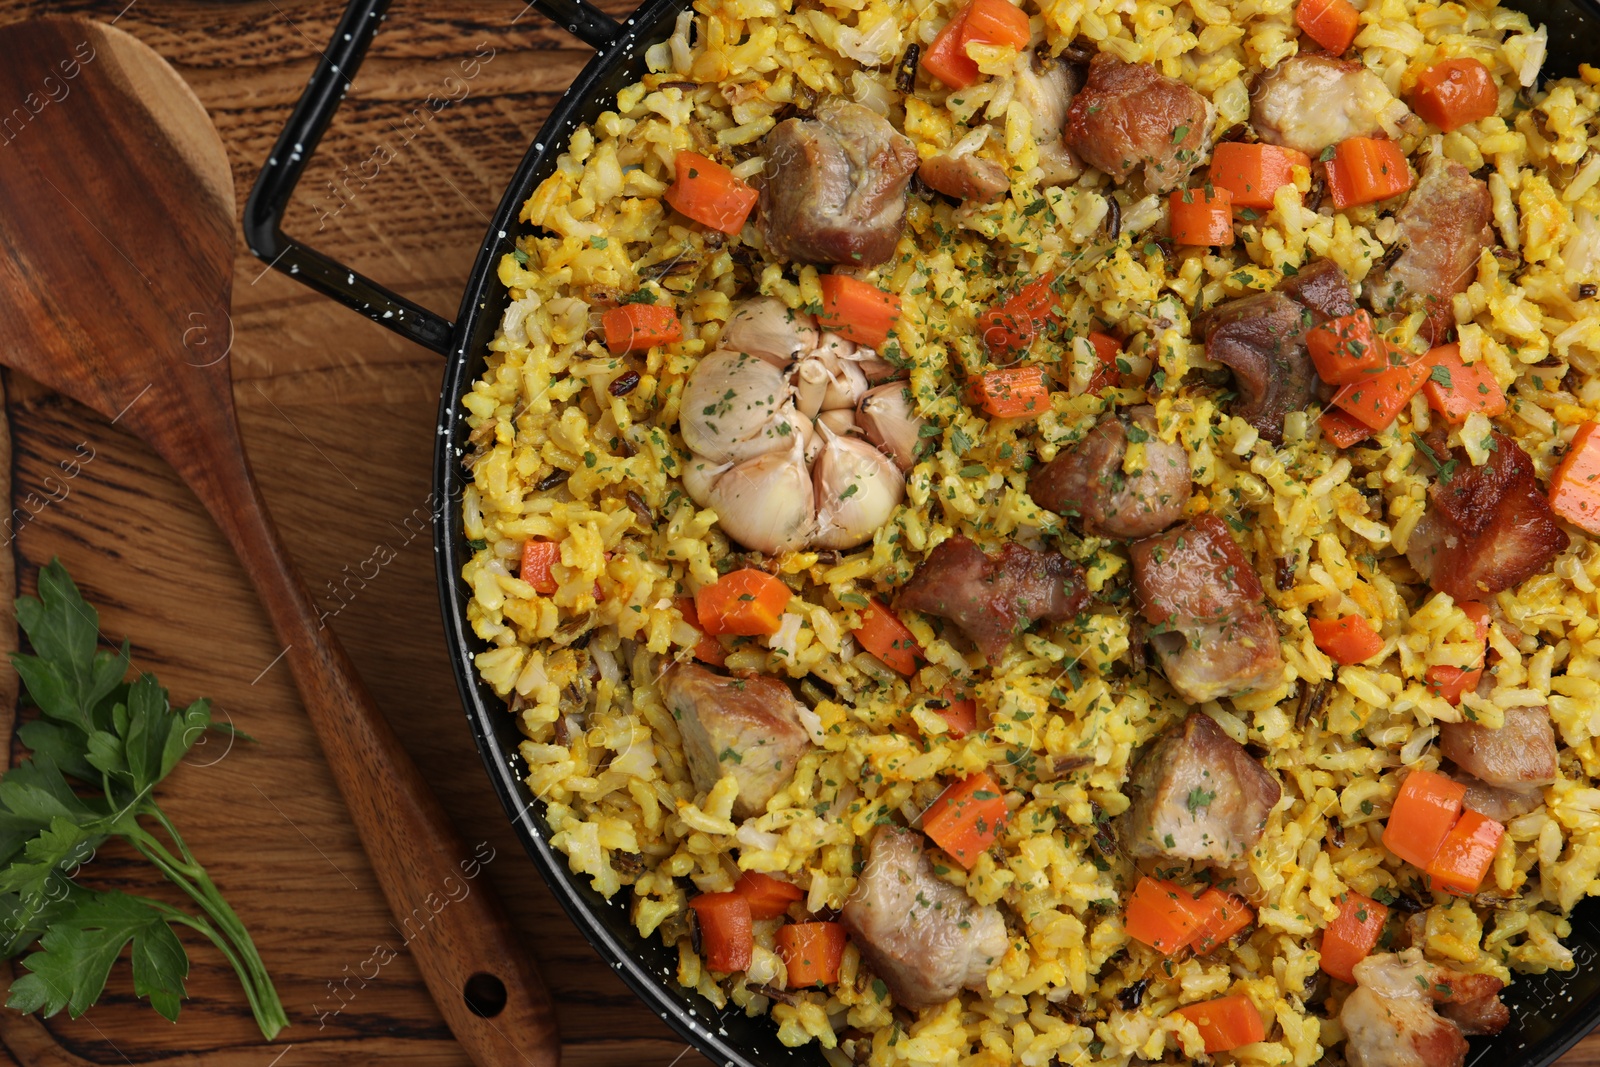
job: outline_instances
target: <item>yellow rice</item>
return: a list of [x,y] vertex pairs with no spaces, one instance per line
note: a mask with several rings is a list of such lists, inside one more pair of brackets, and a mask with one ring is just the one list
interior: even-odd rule
[[[785,1044],[816,1042],[835,1063],[1111,1064],[1201,1051],[1197,1032],[1172,1007],[1241,991],[1278,1022],[1265,1040],[1225,1055],[1240,1063],[1311,1065],[1342,1038],[1338,1023],[1306,1009],[1317,931],[1336,915],[1338,894],[1398,887],[1403,865],[1376,844],[1404,768],[1437,767],[1436,726],[1463,714],[1424,688],[1429,666],[1473,664],[1469,621],[1447,596],[1419,590],[1400,556],[1424,508],[1427,479],[1412,440],[1435,419],[1420,396],[1376,442],[1340,454],[1310,437],[1312,413],[1292,413],[1278,450],[1218,404],[1216,389],[1178,386],[1207,360],[1190,332],[1192,309],[1274,286],[1285,265],[1331,257],[1358,283],[1397,237],[1373,208],[1309,211],[1305,173],[1224,253],[1188,248],[1168,259],[1151,240],[1160,211],[1125,209],[1120,240],[1106,239],[1107,179],[1091,169],[1071,187],[1034,190],[1031,115],[1009,96],[1007,73],[1029,57],[998,47],[981,56],[987,79],[960,93],[897,94],[894,66],[908,43],[927,44],[959,5],[853,0],[699,0],[649,56],[651,72],[573,141],[521,213],[530,230],[499,266],[514,299],[483,376],[464,399],[474,433],[462,522],[479,547],[465,569],[482,674],[518,715],[531,792],[542,800],[555,845],[601,894],[629,899],[637,928],[679,949],[678,980],[718,1005],[770,1013]],[[1011,196],[991,206],[913,200],[896,258],[865,277],[903,298],[896,334],[922,414],[942,432],[907,480],[907,501],[872,543],[828,563],[801,551],[780,560],[796,594],[781,642],[742,644],[727,666],[829,682],[838,699],[808,691],[826,737],[760,817],[734,824],[732,779],[699,796],[686,771],[676,726],[651,679],[660,657],[686,658],[699,636],[673,602],[715,578],[730,549],[712,512],[695,508],[675,476],[688,453],[674,427],[682,385],[739,300],[758,290],[799,308],[818,300],[816,269],[741,259],[662,203],[678,149],[716,154],[747,179],[761,172],[760,141],[784,104],[827,94],[887,101],[924,158],[959,140],[973,115],[1003,124],[996,159],[1015,177]],[[1097,602],[1088,627],[1046,626],[1021,638],[993,672],[913,621],[928,661],[911,681],[884,670],[849,638],[864,596],[892,592],[937,541],[962,530],[987,543],[1046,534],[1087,569],[1092,591],[1127,582],[1125,546],[1078,535],[1027,497],[1021,455],[1047,461],[1091,427],[1110,401],[1141,402],[1150,388],[1164,435],[1189,449],[1196,486],[1190,510],[1231,516],[1279,620],[1288,670],[1280,688],[1203,706],[1233,738],[1263,746],[1285,793],[1249,863],[1258,925],[1229,951],[1170,965],[1123,933],[1121,903],[1132,883],[1091,844],[1098,820],[1122,813],[1131,755],[1190,711],[1156,673],[1129,674],[1130,608]],[[1455,307],[1464,359],[1489,365],[1512,404],[1493,426],[1515,438],[1547,479],[1564,445],[1600,405],[1600,318],[1575,295],[1600,263],[1600,75],[1548,83],[1515,99],[1544,45],[1523,14],[1491,5],[1360,0],[1359,57],[1396,92],[1432,61],[1464,55],[1483,60],[1501,87],[1501,113],[1443,137],[1443,152],[1473,170],[1488,164],[1497,227],[1526,263],[1516,282],[1489,251]],[[806,888],[808,908],[839,908],[852,887],[858,845],[884,813],[910,823],[953,775],[997,767],[1013,811],[997,848],[952,878],[981,903],[1003,902],[1012,937],[983,994],[969,992],[907,1025],[848,948],[838,988],[774,1003],[751,987],[786,981],[764,924],[747,974],[714,981],[691,947],[685,890],[726,891],[741,868],[782,873]],[[1489,726],[1510,706],[1548,703],[1562,749],[1560,777],[1539,809],[1511,823],[1484,888],[1521,896],[1495,911],[1441,898],[1425,916],[1428,956],[1501,977],[1572,968],[1566,911],[1600,887],[1600,601],[1597,545],[1579,532],[1550,569],[1498,597],[1495,689],[1463,705]],[[1187,82],[1216,104],[1218,131],[1248,118],[1248,80],[1298,50],[1292,0],[1048,0],[1028,5],[1036,42],[1079,39]],[[1084,396],[1093,361],[1086,344],[1036,343],[1029,359],[1072,368],[1041,419],[991,422],[962,402],[955,383],[985,362],[973,318],[1021,280],[1058,269],[1069,276],[1062,312],[1077,333],[1108,322],[1128,336],[1124,390]],[[682,342],[619,359],[589,336],[595,313],[576,293],[643,286],[672,301],[685,325]],[[1296,729],[1296,690],[1335,674],[1305,625],[1318,603],[1371,620],[1386,642],[1382,666],[1340,669],[1321,720]],[[986,730],[956,741],[927,703],[953,674],[974,675]],[[559,591],[543,597],[514,575],[520,545],[533,536],[560,542]],[[1037,781],[1029,769],[1067,755],[1090,755],[1094,766],[1059,781]],[[1113,995],[1138,978],[1153,978],[1138,1009],[1125,1010]],[[1482,416],[1454,435],[1482,462]],[[629,368],[642,377],[623,398],[606,387]],[[1287,590],[1272,581],[1283,557],[1296,561]],[[653,529],[628,505],[631,492],[655,515]],[[1420,314],[1391,336],[1409,343]]]

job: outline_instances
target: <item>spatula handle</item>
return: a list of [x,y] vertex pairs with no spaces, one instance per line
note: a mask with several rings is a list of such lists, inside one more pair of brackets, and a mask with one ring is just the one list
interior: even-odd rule
[[481,870],[492,857],[464,844],[388,722],[368,694],[344,650],[320,618],[271,521],[240,449],[237,471],[226,471],[235,461],[219,454],[205,473],[190,481],[236,549],[286,650],[283,654],[394,918],[398,936],[413,955],[433,997],[455,1037],[479,1067],[558,1067],[560,1048],[550,995]]

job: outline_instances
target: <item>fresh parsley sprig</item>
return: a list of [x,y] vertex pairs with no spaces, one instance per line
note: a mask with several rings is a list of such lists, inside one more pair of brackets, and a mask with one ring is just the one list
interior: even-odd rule
[[[262,1034],[271,1040],[289,1021],[248,932],[154,798],[154,790],[213,724],[208,700],[175,709],[153,675],[143,673],[129,683],[129,643],[114,652],[99,648],[99,620],[59,561],[52,561],[39,575],[40,598],[24,597],[16,602],[17,618],[35,654],[13,654],[12,660],[41,717],[19,728],[19,735],[32,754],[0,779],[0,959],[34,949],[21,960],[26,972],[12,983],[6,1005],[23,1012],[83,1014],[101,995],[111,968],[130,942],[134,989],[168,1020],[177,1020],[189,961],[174,928],[187,927],[209,939],[235,967]],[[110,837],[126,840],[199,906],[201,915],[146,897],[82,887],[73,878]]]

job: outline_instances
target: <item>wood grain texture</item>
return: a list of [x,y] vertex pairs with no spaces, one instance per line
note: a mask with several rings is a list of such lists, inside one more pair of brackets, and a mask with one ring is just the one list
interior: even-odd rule
[[[282,662],[268,668],[280,648],[241,568],[195,498],[148,448],[99,417],[19,376],[6,375],[0,480],[28,517],[0,555],[0,647],[16,639],[8,605],[13,581],[31,590],[38,566],[59,554],[101,610],[105,633],[133,638],[136,666],[157,671],[179,699],[204,695],[259,743],[199,754],[164,786],[163,801],[257,938],[294,1024],[272,1047],[261,1043],[226,965],[207,946],[191,943],[191,997],[174,1027],[134,999],[125,969],[115,973],[106,999],[82,1019],[38,1021],[0,1012],[0,1053],[23,1065],[141,1064],[306,1067],[313,1064],[464,1065],[395,930]],[[480,877],[498,890],[555,996],[565,1062],[576,1067],[700,1067],[706,1063],[635,999],[565,918],[522,853],[486,783],[453,687],[436,602],[426,518],[440,360],[254,262],[239,245],[235,261],[233,375],[242,436],[269,506],[314,598],[468,843],[494,850]],[[453,314],[487,217],[544,115],[591,54],[516,0],[414,0],[397,4],[298,194],[285,228],[443,314]],[[175,65],[209,110],[228,151],[236,193],[235,216],[341,10],[335,0],[136,0],[117,21]],[[0,0],[0,23],[47,13],[81,13],[109,22],[128,0]],[[405,118],[470,62],[492,48],[458,100],[407,136]],[[91,868],[102,883],[157,893],[159,885],[125,854],[111,854]],[[348,179],[386,138],[398,157],[362,186]],[[1564,1067],[1600,1064],[1600,1036],[1569,1053]],[[0,670],[0,707],[14,709],[14,678]],[[368,964],[380,946],[397,953],[386,965]],[[10,738],[15,712],[0,717],[0,733]],[[603,0],[614,14],[632,5]]]
[[[475,882],[492,853],[468,849],[326,625],[329,613],[313,603],[266,511],[238,436],[228,355],[235,195],[226,152],[198,98],[154,51],[123,30],[81,17],[52,17],[0,25],[0,99],[21,98],[26,111],[6,133],[14,139],[0,150],[0,181],[12,208],[0,217],[0,356],[6,364],[83,403],[151,446],[199,497],[242,563],[283,647],[277,658],[292,677],[395,923],[451,1033],[479,1067],[556,1066],[560,1049],[549,995],[493,891]],[[357,980],[373,980],[398,952],[378,948],[356,967]],[[270,999],[269,1037],[284,1021]],[[104,270],[109,249],[127,266]],[[253,962],[255,948],[235,946]]]

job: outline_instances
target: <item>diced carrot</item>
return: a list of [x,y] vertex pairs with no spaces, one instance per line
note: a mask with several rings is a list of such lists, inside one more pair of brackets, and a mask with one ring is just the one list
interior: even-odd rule
[[1463,423],[1475,411],[1491,418],[1503,414],[1507,407],[1507,400],[1494,375],[1483,361],[1468,366],[1462,361],[1458,344],[1453,343],[1433,348],[1422,359],[1430,370],[1422,389],[1431,407],[1453,424]]
[[612,308],[604,312],[601,319],[607,349],[616,354],[647,350],[652,347],[678,341],[681,337],[681,323],[675,310],[671,306],[631,303]]
[[1353,966],[1369,955],[1378,942],[1389,913],[1388,907],[1354,891],[1348,891],[1340,902],[1340,915],[1324,929],[1320,952],[1322,970],[1333,977],[1354,984]]
[[1552,508],[1557,515],[1592,534],[1600,535],[1600,422],[1590,421],[1580,426],[1567,452],[1551,479],[1549,497]]
[[1353,137],[1339,143],[1332,158],[1325,163],[1328,189],[1335,207],[1341,209],[1380,201],[1400,194],[1411,188],[1415,180],[1403,153],[1395,142],[1368,137]]
[[1383,834],[1383,843],[1393,854],[1424,870],[1433,859],[1461,812],[1466,786],[1434,772],[1417,769],[1408,776],[1399,791]]
[[1031,34],[1028,15],[1022,9],[1006,0],[971,0],[966,9],[962,40],[964,44],[979,43],[1010,46],[1020,51],[1027,47]]
[[861,611],[860,625],[852,631],[857,640],[865,650],[902,675],[912,675],[916,670],[916,661],[922,651],[913,634],[885,604],[874,598]]
[[1292,170],[1295,165],[1310,168],[1310,157],[1296,150],[1263,143],[1224,142],[1215,146],[1210,167],[1210,182],[1214,187],[1227,190],[1231,195],[1233,208],[1271,209],[1275,193],[1281,186],[1293,184]]
[[1193,941],[1208,916],[1189,890],[1172,882],[1142,875],[1127,903],[1124,921],[1125,932],[1132,938],[1165,954],[1170,955]]
[[1342,665],[1358,664],[1370,659],[1381,651],[1384,645],[1383,639],[1361,616],[1350,614],[1334,619],[1308,619],[1308,625],[1316,645],[1333,660]]
[[1043,368],[1036,365],[1004,368],[987,372],[969,381],[969,401],[991,416],[999,418],[1015,418],[1032,417],[1042,414],[1049,409],[1049,393]]
[[1426,867],[1431,886],[1460,895],[1475,893],[1493,862],[1505,829],[1503,824],[1476,811],[1468,810],[1448,833],[1433,859]]
[[542,595],[552,595],[558,590],[558,583],[552,573],[552,566],[560,561],[560,543],[542,539],[530,539],[524,543],[521,554],[519,577]]
[[1214,186],[1210,188],[1193,188],[1173,191],[1169,198],[1170,230],[1174,244],[1200,246],[1228,246],[1233,244],[1232,193],[1225,188]]
[[999,788],[987,772],[979,771],[946,788],[922,816],[922,829],[927,836],[965,868],[970,870],[1006,824],[1007,808]]
[[1481,61],[1474,58],[1457,58],[1443,61],[1427,68],[1420,76],[1408,99],[1413,111],[1425,120],[1447,133],[1467,124],[1494,115],[1498,109],[1499,95],[1491,74]]
[[1428,373],[1428,368],[1419,361],[1397,366],[1343,386],[1335,393],[1331,403],[1374,431],[1380,431],[1388,427],[1420,388]]
[[1366,310],[1358,310],[1352,314],[1336,317],[1313,327],[1306,335],[1306,343],[1319,377],[1329,384],[1342,385],[1361,380],[1388,367],[1390,362],[1389,348]]
[[979,80],[982,75],[976,62],[969,57],[965,49],[964,31],[967,14],[965,9],[950,20],[940,31],[933,42],[922,53],[919,64],[923,70],[952,89],[959,90],[970,86]]
[[712,637],[726,634],[750,636],[769,635],[776,632],[780,625],[783,612],[793,592],[778,578],[757,569],[748,568],[731,572],[699,590],[694,597],[701,628]]
[[1427,669],[1425,676],[1425,683],[1430,691],[1452,705],[1458,705],[1464,693],[1476,690],[1482,678],[1484,672],[1482,668],[1470,669],[1447,665],[1435,665]]
[[959,739],[975,732],[977,724],[977,702],[971,698],[953,698],[947,690],[945,697],[947,701],[946,706],[935,710],[947,722],[949,736]]
[[734,892],[744,896],[749,905],[752,918],[757,920],[777,918],[785,914],[790,904],[803,899],[805,895],[804,890],[790,882],[759,872],[744,871],[735,883]]
[[1112,336],[1097,331],[1089,333],[1087,338],[1092,347],[1100,364],[1090,377],[1086,390],[1089,394],[1097,394],[1107,388],[1117,387],[1121,386],[1121,373],[1117,361],[1122,353],[1122,343]]
[[1327,439],[1337,448],[1348,448],[1371,437],[1374,431],[1368,426],[1337,408],[1329,407],[1319,418],[1318,423]]
[[1188,1005],[1175,1009],[1175,1013],[1188,1017],[1195,1025],[1204,1041],[1204,1048],[1208,1054],[1227,1051],[1264,1040],[1265,1030],[1259,1011],[1246,995],[1240,993],[1200,1003]]
[[676,181],[664,194],[668,204],[685,216],[710,228],[730,235],[739,233],[759,197],[758,191],[736,177],[729,168],[697,153],[680,149],[675,158]]
[[1196,899],[1195,904],[1202,914],[1201,924],[1189,944],[1196,955],[1204,955],[1227,942],[1254,921],[1255,915],[1244,900],[1213,887]]
[[831,985],[837,982],[847,933],[839,922],[809,922],[784,925],[775,934],[775,949],[787,968],[788,987],[797,989],[820,985]]
[[823,327],[859,344],[876,349],[883,346],[901,312],[901,300],[899,296],[847,275],[829,274],[817,278],[821,294],[821,312],[816,316]]
[[677,598],[675,603],[684,619],[701,632],[701,636],[693,651],[693,655],[696,659],[714,666],[723,666],[726,661],[727,651],[715,637],[705,633],[700,624],[695,599],[691,597]]
[[1347,51],[1356,36],[1359,25],[1359,11],[1347,0],[1302,0],[1296,6],[1295,21],[1299,28],[1330,53],[1340,55]]
[[1050,274],[1027,283],[998,307],[979,314],[977,321],[979,336],[991,356],[999,359],[1027,350],[1033,340],[1058,313],[1059,295],[1054,288],[1055,274]]
[[708,969],[722,973],[744,971],[750,964],[753,952],[752,916],[748,900],[737,891],[697,895],[688,902],[697,915],[701,944],[701,954]]

